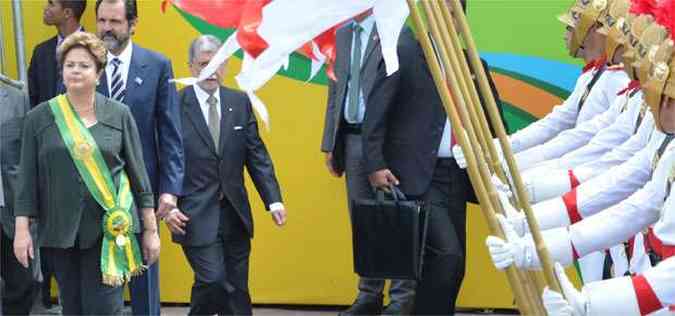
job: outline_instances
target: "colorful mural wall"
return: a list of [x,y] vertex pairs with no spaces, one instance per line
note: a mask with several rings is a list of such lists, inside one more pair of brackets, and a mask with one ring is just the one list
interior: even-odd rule
[[[256,236],[253,242],[250,282],[254,302],[292,304],[350,304],[356,290],[356,278],[352,269],[351,234],[346,206],[344,180],[330,177],[324,167],[323,156],[319,150],[326,101],[327,79],[323,72],[309,83],[310,63],[304,56],[294,55],[287,70],[277,76],[257,93],[270,109],[271,131],[261,132],[274,161],[289,214],[289,224],[281,229],[274,227],[252,185],[248,184],[256,225]],[[522,127],[545,114],[569,93],[580,70],[579,64],[567,57],[563,42],[563,26],[554,18],[571,4],[572,0],[470,0],[468,11],[469,19],[482,55],[490,65],[505,107],[508,123],[512,131]],[[172,59],[175,76],[188,77],[187,51],[190,40],[202,33],[213,34],[225,39],[233,30],[219,28],[171,5],[162,13],[160,0],[138,0],[140,20],[133,42],[160,52]],[[459,302],[460,307],[498,308],[511,307],[513,302],[503,273],[497,272],[489,261],[484,244],[487,228],[477,207],[473,205],[469,208],[467,273]],[[167,229],[162,228],[161,276],[162,280],[161,297],[164,302],[187,302],[193,277],[180,248],[171,243]],[[42,9],[47,0],[22,1],[28,57],[36,44],[53,36],[56,30],[42,25]],[[15,51],[9,1],[0,1],[3,34],[2,38],[7,74],[16,78]],[[233,78],[242,64],[238,56],[229,62],[226,85],[235,86]],[[89,1],[83,24],[87,30],[94,30],[94,1]]]

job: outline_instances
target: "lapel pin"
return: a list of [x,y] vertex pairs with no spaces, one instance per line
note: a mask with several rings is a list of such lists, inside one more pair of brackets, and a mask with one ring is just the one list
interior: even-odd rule
[[140,86],[143,82],[143,81],[140,77],[136,77],[135,80],[135,82],[138,83],[136,84]]
[[228,108],[228,112],[229,110],[230,112],[234,110],[232,108]]

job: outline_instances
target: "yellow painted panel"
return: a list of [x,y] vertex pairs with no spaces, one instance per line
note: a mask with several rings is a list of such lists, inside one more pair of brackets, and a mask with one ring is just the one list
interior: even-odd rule
[[[259,91],[259,95],[268,105],[271,117],[271,132],[260,131],[273,158],[289,215],[288,225],[281,230],[273,225],[251,183],[247,182],[256,224],[256,232],[250,264],[250,285],[254,303],[311,304],[350,304],[356,291],[356,279],[352,267],[351,236],[346,205],[344,180],[330,177],[324,168],[323,155],[319,152],[326,98],[326,87],[310,84],[278,76]],[[512,299],[504,274],[496,271],[489,261],[484,242],[487,232],[483,217],[475,205],[468,209],[468,251],[467,272],[459,303],[463,307],[500,308],[511,307]],[[198,33],[192,28],[172,9],[165,14],[160,13],[160,1],[139,1],[140,23],[133,40],[145,47],[161,52],[172,59],[176,77],[188,76],[187,51],[189,43]],[[171,242],[168,232],[164,226],[161,231],[162,239],[161,270],[161,297],[163,302],[188,302],[193,276],[180,248]],[[42,9],[46,1],[23,1],[28,56],[36,44],[54,35],[54,29],[42,25]],[[0,1],[4,33],[2,37],[10,76],[16,76],[9,1]],[[87,30],[94,31],[94,1],[89,1],[83,24]],[[239,71],[240,61],[235,59],[230,63],[226,85],[233,86],[233,75]]]

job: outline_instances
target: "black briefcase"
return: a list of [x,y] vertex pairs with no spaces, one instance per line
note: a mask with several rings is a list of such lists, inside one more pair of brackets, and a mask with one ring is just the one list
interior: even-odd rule
[[396,186],[390,189],[392,198],[385,198],[385,192],[378,190],[374,199],[352,201],[352,229],[354,268],[356,273],[361,277],[382,279],[400,279],[419,280],[421,277],[428,218],[420,201],[408,201],[403,193]]

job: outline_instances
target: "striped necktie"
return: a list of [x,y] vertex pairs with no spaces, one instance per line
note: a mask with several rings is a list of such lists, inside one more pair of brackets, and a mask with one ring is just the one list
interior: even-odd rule
[[126,93],[125,88],[124,81],[122,77],[120,66],[122,61],[117,58],[113,58],[111,62],[114,68],[113,69],[111,78],[112,78],[111,84],[110,97],[120,102],[123,102]]

